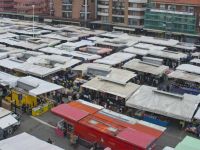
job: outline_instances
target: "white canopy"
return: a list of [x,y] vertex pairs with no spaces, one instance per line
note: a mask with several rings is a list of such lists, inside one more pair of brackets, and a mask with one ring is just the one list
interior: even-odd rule
[[113,32],[108,32],[101,34],[100,35],[104,37],[113,38],[117,38],[121,36],[127,36],[127,33],[120,32],[116,31],[111,31]]
[[53,54],[62,55],[67,56],[65,55],[78,58],[86,60],[95,60],[101,58],[101,56],[99,55],[86,53],[78,51],[68,51],[59,49],[57,48],[48,47],[44,48],[38,50],[40,51],[48,54]]
[[63,34],[55,33],[52,33],[48,34],[42,35],[39,37],[48,38],[60,40],[67,41],[75,41],[79,39],[79,35],[77,35],[79,34],[75,35],[69,33],[65,35]]
[[129,53],[139,55],[146,56],[147,55],[149,50],[145,49],[138,48],[134,47],[129,47],[127,48],[126,48],[122,51]]
[[86,40],[80,40],[82,41],[74,42],[68,42],[61,44],[55,47],[63,50],[67,50],[72,51],[76,49],[77,48],[85,46],[91,46],[95,45],[92,41]]
[[11,58],[8,58],[0,60],[0,66],[4,68],[11,69],[11,70],[15,68],[16,67],[18,67],[22,65],[24,63],[22,61],[18,61]]
[[125,85],[128,81],[137,76],[134,72],[126,70],[114,68],[111,68],[111,72],[109,72],[107,76],[103,77],[100,77],[101,79],[112,82],[120,84],[124,84]]
[[180,65],[175,69],[179,70],[193,73],[198,74],[200,74],[200,67],[194,65],[188,64],[184,64]]
[[136,84],[132,83],[128,83],[125,85],[115,83],[99,79],[97,76],[96,78],[94,78],[86,83],[82,85],[82,87],[97,91],[111,94],[117,96],[127,99],[131,94],[137,90],[140,86]]
[[190,43],[187,43],[181,42],[179,43],[173,47],[177,48],[190,51],[195,51],[196,49],[195,45]]
[[44,77],[55,73],[60,71],[65,70],[81,62],[81,61],[77,59],[73,59],[72,57],[68,57],[57,55],[39,55],[36,57],[31,57],[27,59],[24,63],[18,66],[14,67],[14,69],[20,72],[27,73],[25,74],[29,74],[40,77]]
[[26,41],[22,41],[14,39],[0,39],[0,43],[4,43],[12,46],[21,47],[26,49],[37,50],[41,48],[46,47],[49,45],[45,43],[40,43],[38,44]]
[[13,38],[20,36],[19,35],[7,32],[3,34],[0,34],[0,39]]
[[176,52],[164,50],[160,51],[156,50],[151,50],[147,53],[150,55],[159,57],[171,59],[175,60],[179,60],[185,58],[187,58],[187,54],[182,53],[180,52]]
[[10,86],[11,87],[15,87],[17,84],[17,80],[20,78],[13,75],[7,74],[9,73],[1,72],[0,70],[0,84],[5,84]]
[[33,85],[38,85],[35,87],[32,88],[34,89],[29,90],[29,94],[35,96],[50,92],[57,90],[64,88],[63,87],[56,84],[51,83],[37,78],[31,76],[27,76],[25,77],[21,77],[18,81],[18,82],[28,85],[32,86]]
[[200,98],[197,96],[188,94],[180,95],[173,94],[162,91],[158,91],[156,88],[148,86],[142,85],[126,102],[126,106],[134,108],[141,110],[147,111],[158,114],[173,118],[179,119],[180,120],[191,121],[192,118],[197,108],[200,101]]
[[58,48],[49,47],[45,47],[40,49],[39,50],[39,51],[49,54],[54,54],[61,55],[66,51],[62,50],[58,49]]
[[120,52],[116,52],[118,53],[115,53],[106,57],[102,58],[103,59],[99,59],[93,62],[97,63],[104,64],[105,64],[113,66],[124,62],[130,59],[135,57],[135,55],[133,54]]
[[40,77],[42,78],[55,73],[60,71],[63,70],[62,68],[58,67],[51,68],[45,67],[39,65],[35,65],[30,63],[24,63],[20,66],[18,66],[13,69],[19,72],[22,72],[26,74],[34,75],[35,76]]
[[158,76],[159,75],[161,75],[168,69],[170,68],[167,66],[161,65],[161,66],[148,63],[146,63],[138,59],[134,59],[132,60],[131,60],[128,62],[124,64],[123,68],[126,68],[132,70],[141,72],[148,73]]
[[7,115],[7,116],[0,118],[0,129],[5,129],[17,123],[18,121],[11,115]]
[[163,148],[165,149],[162,150],[174,150],[174,148],[168,147],[169,146]]
[[174,46],[178,44],[180,42],[177,40],[170,39],[158,38],[145,36],[141,36],[140,41],[146,43],[155,44],[155,45],[170,46]]
[[163,50],[167,48],[165,47],[156,45],[144,43],[138,43],[133,46],[133,47],[142,49],[151,50]]
[[179,79],[192,82],[200,83],[200,75],[195,74],[182,71],[177,70],[175,71],[174,71],[169,74],[168,75],[169,78]]
[[200,52],[195,52],[191,54],[193,55],[192,56],[196,58],[200,58]]
[[11,111],[8,110],[1,107],[0,108],[0,118],[1,118],[7,115],[11,114]]
[[197,58],[193,59],[189,62],[193,63],[200,64],[200,59],[195,59]]
[[82,64],[77,66],[72,69],[72,70],[76,71],[80,71],[83,73],[81,74],[86,74],[88,69],[88,67],[98,68],[107,69],[112,68],[108,65],[95,63],[84,63]]
[[93,60],[99,59],[102,57],[99,55],[95,54],[91,54],[78,51],[74,51],[68,52],[67,51],[63,53],[63,55],[74,56],[72,57],[80,58],[86,60],[90,60],[88,61]]
[[26,133],[22,133],[18,135],[4,140],[0,141],[0,149],[3,150],[64,150],[54,145],[50,144],[35,137]]

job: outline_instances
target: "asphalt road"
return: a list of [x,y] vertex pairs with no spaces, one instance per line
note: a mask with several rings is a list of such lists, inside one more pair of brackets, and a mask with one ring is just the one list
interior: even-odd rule
[[[54,128],[59,120],[61,120],[62,119],[54,115],[50,112],[48,112],[37,118],[31,116],[25,115],[23,115],[22,120],[22,122],[20,128],[14,133],[16,134],[23,133],[21,132],[26,132],[42,140],[47,141],[47,140],[49,137],[54,140],[55,145],[56,145],[67,150],[88,150],[88,149],[80,145],[76,147],[71,146],[69,142],[69,139],[57,136],[55,133]],[[165,146],[169,146],[174,147],[186,136],[186,132],[185,134],[184,130],[180,130],[176,125],[173,125],[169,126],[165,133],[164,133],[156,143],[156,150],[162,150]]]
[[49,137],[54,141],[54,144],[66,150],[86,150],[88,149],[80,145],[76,147],[71,146],[68,139],[66,138],[60,137],[56,135],[54,130],[53,126],[56,126],[57,121],[61,119],[48,112],[41,117],[42,119],[43,120],[38,120],[41,118],[36,118],[36,119],[33,117],[25,115],[23,115],[21,125],[17,131],[16,130],[15,134],[23,133],[21,132],[26,132],[42,140],[47,141]]

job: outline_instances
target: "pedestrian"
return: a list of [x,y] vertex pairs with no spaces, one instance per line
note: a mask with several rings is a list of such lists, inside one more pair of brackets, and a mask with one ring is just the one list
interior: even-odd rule
[[53,144],[53,140],[52,142],[51,138],[48,138],[47,142],[50,144]]

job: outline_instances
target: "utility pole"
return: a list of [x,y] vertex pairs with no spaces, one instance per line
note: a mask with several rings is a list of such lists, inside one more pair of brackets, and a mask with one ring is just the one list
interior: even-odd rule
[[84,0],[85,2],[85,9],[83,10],[85,10],[84,14],[86,15],[84,17],[85,21],[85,27],[87,27],[87,21],[88,17],[87,19],[88,6],[88,0]]
[[33,34],[35,34],[34,31],[34,26],[35,18],[34,20],[35,14],[35,5],[32,5],[33,11],[33,22],[32,27],[33,37],[33,39],[35,35]]

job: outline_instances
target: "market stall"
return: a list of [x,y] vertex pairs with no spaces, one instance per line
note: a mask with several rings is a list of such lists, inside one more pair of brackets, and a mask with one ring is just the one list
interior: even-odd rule
[[[143,123],[138,120],[118,113],[105,109],[102,107],[87,102],[83,103],[83,101],[78,101],[74,102],[71,102],[67,104],[63,104],[56,107],[52,109],[53,113],[63,118],[66,126],[62,126],[67,130],[63,130],[69,135],[71,143],[75,137],[82,141],[86,142],[91,145],[98,145],[99,148],[103,148],[110,147],[115,150],[123,150],[121,149],[131,150],[134,148],[139,148],[142,150],[146,150],[155,146],[154,143],[162,134],[166,129],[155,125],[152,125]],[[109,142],[112,141],[112,143]]]
[[[52,107],[54,102],[58,102],[59,101],[59,97],[56,97],[56,93],[52,92],[54,91],[62,89],[63,87],[46,81],[30,76],[26,76],[28,77],[22,77],[19,79],[18,79],[15,87],[11,92],[6,98],[6,100],[18,107],[22,107],[22,111],[32,113],[33,116],[39,115],[47,111]],[[52,97],[53,99],[52,101],[49,97]],[[54,93],[55,95],[52,94]]]
[[164,60],[163,63],[165,65],[170,67],[171,68],[175,68],[179,65],[187,61],[188,55],[180,52],[175,52],[167,50],[157,51],[159,50],[151,50],[148,52],[148,56],[156,57],[158,58],[162,58]]
[[93,79],[82,85],[81,84],[82,90],[82,98],[86,100],[91,102],[92,101],[105,107],[120,112],[124,112],[125,107],[125,102],[131,94],[137,90],[140,86],[136,84],[129,82],[126,83],[127,78],[123,79],[122,77],[120,81],[119,80],[115,80],[111,78],[105,79],[107,78],[101,78],[95,77]]
[[93,46],[89,46],[85,47],[79,48],[79,51],[85,52],[93,54],[97,54],[105,57],[105,56],[110,54],[112,51],[112,49],[108,48],[99,47]]
[[197,66],[200,66],[200,59],[195,58],[191,60],[190,63]]
[[196,74],[200,75],[200,67],[198,66],[193,65],[189,64],[181,64],[183,65],[179,65],[176,69],[177,70],[183,71]]
[[142,61],[138,59],[134,59],[124,64],[123,68],[134,71],[137,73],[138,73],[138,75],[135,80],[135,83],[140,84],[145,84],[154,86],[158,86],[158,84],[161,80],[164,77],[165,73],[169,68],[170,67],[162,65],[146,62],[148,61]]
[[26,133],[22,133],[20,134],[15,136],[4,140],[0,141],[0,149],[3,150],[34,150],[63,150],[63,149],[56,146],[52,144],[50,144],[45,141],[43,141],[33,136]]
[[8,137],[9,136],[11,136],[20,124],[20,120],[18,115],[13,113],[13,112],[10,111],[1,107],[0,108],[0,140],[1,140]]
[[[200,102],[200,100],[198,96],[188,94],[180,95],[158,90],[156,88],[148,86],[143,85],[126,101],[126,105],[127,107],[145,111],[150,113],[157,114],[157,116],[161,115],[162,116],[167,116],[164,118],[173,118],[177,120],[183,120],[181,121],[191,122],[194,114]],[[155,117],[148,118],[150,117],[146,118],[143,118],[153,122],[155,123],[159,123],[159,116],[157,120],[152,118],[157,118]]]
[[169,82],[170,86],[170,90],[173,92],[182,94],[187,93],[196,95],[200,94],[200,75],[193,73],[186,72],[184,71],[177,70],[175,71],[174,71],[168,74]]
[[116,53],[115,53],[111,55],[105,57],[101,59],[96,60],[93,62],[97,63],[104,64],[112,66],[117,66],[121,67],[123,64],[124,63],[131,59],[135,57],[136,55],[128,53],[118,52]]
[[85,62],[91,62],[97,59],[99,59],[102,57],[99,55],[95,54],[91,54],[83,52],[77,51],[70,51],[62,50],[57,48],[47,47],[49,48],[45,48],[39,49],[39,51],[44,52],[46,54],[54,54],[59,55],[72,57],[76,58]]
[[111,66],[103,64],[93,63],[84,63],[82,64],[77,66],[73,68],[72,69],[73,72],[77,72],[79,76],[79,77],[83,77],[87,75],[88,75],[88,69],[91,69],[92,68],[96,70],[94,74],[92,75],[96,74],[94,75],[101,75],[99,74],[107,75],[107,73],[111,71],[111,69],[110,71]]

